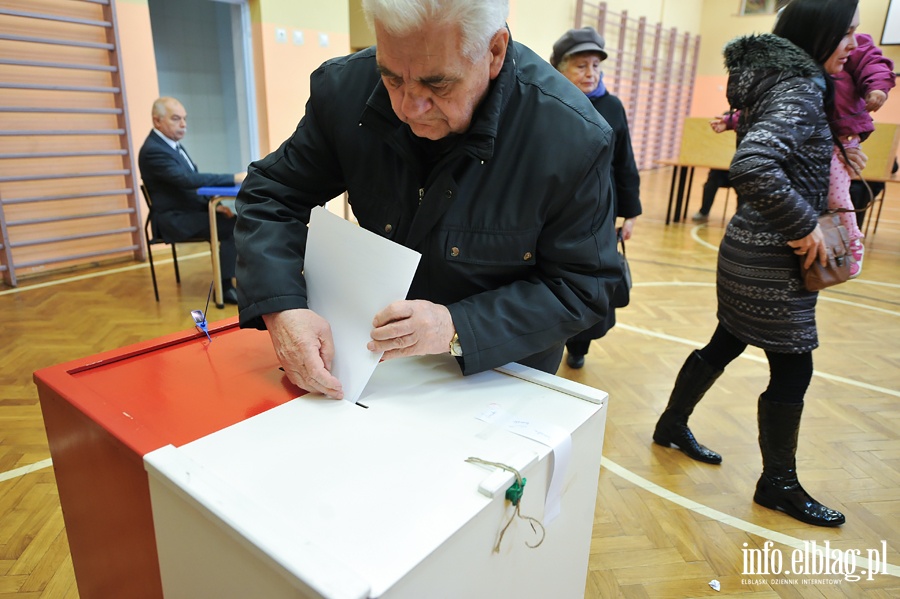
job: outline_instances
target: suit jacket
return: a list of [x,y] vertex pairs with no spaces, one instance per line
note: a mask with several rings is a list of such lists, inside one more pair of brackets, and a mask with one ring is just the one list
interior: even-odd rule
[[196,194],[196,189],[205,186],[234,186],[234,174],[217,174],[201,173],[190,168],[179,152],[171,147],[155,132],[151,131],[140,150],[138,160],[141,176],[153,203],[154,221],[154,229],[166,238],[175,241],[195,235],[196,231],[189,232],[183,218],[186,214],[207,213],[208,207],[208,198]]

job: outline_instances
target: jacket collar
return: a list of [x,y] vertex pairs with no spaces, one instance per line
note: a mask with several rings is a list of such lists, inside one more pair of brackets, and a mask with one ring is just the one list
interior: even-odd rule
[[[476,109],[471,125],[463,135],[459,147],[474,158],[485,161],[492,158],[497,134],[501,117],[510,100],[515,85],[517,68],[516,67],[517,49],[510,36],[505,58],[499,74],[491,83],[484,99]],[[404,140],[408,126],[401,122],[393,111],[387,91],[382,80],[379,78],[368,100],[359,121],[361,125],[370,127],[402,154],[407,155],[411,150]]]
[[154,128],[151,130],[151,134],[161,142],[167,146],[172,150],[177,152],[177,146],[178,142],[167,137],[161,132],[158,129]]

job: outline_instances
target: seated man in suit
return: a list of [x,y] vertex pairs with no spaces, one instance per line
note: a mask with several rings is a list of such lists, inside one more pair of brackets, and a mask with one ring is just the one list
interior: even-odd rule
[[[163,96],[154,102],[152,110],[153,128],[140,150],[138,162],[142,179],[153,203],[154,225],[165,239],[177,241],[200,237],[210,238],[208,199],[195,193],[198,188],[206,186],[232,186],[241,182],[246,173],[228,174],[200,173],[179,142],[186,133],[187,111],[177,99]],[[234,219],[230,209],[220,205],[217,219],[224,303],[237,304],[237,294],[232,282],[235,271],[236,252],[233,234]]]

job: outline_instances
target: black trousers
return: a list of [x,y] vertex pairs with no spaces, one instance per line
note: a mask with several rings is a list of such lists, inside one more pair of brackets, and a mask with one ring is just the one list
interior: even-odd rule
[[703,193],[700,211],[703,215],[708,215],[714,202],[717,190],[722,187],[731,188],[729,176],[729,171],[720,169],[711,169],[707,179],[703,187]]
[[[220,265],[222,280],[230,282],[235,275],[236,261],[236,248],[234,238],[234,230],[236,218],[227,216],[221,213],[217,213],[217,230],[220,243]],[[179,231],[175,233],[167,230],[162,231],[166,238],[175,241],[198,238],[210,239],[211,235],[208,212],[198,212],[179,215]]]
[[[813,373],[812,352],[795,354],[766,351],[770,372],[769,385],[761,396],[768,401],[782,403],[802,403]],[[739,339],[719,324],[710,341],[705,347],[698,351],[705,361],[718,370],[723,370],[746,349],[748,344]]]

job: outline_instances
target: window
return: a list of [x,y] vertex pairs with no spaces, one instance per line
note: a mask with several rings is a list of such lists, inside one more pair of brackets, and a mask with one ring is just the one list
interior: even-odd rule
[[741,0],[740,15],[766,15],[775,13],[787,4],[788,0]]
[[893,45],[900,44],[900,2],[890,1],[887,11],[886,18],[881,40],[881,45]]

